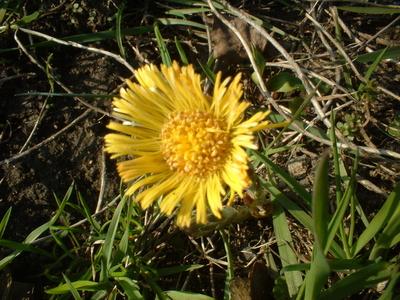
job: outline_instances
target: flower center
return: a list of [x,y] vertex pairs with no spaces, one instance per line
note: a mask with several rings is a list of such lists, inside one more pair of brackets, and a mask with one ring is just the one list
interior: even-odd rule
[[164,159],[172,170],[202,178],[216,171],[221,168],[229,156],[231,145],[229,133],[226,130],[226,125],[224,121],[215,117],[211,113],[198,111],[196,112],[182,112],[174,113],[163,127],[161,133],[162,144],[161,148]]

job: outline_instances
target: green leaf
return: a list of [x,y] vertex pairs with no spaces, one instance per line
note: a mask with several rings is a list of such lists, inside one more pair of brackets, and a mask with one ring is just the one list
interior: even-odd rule
[[390,300],[395,299],[396,294],[396,290],[400,283],[400,273],[398,267],[397,267],[394,272],[392,277],[381,296],[377,299],[380,300]]
[[72,284],[68,278],[65,274],[62,274],[67,286],[68,286],[69,289],[75,300],[80,300],[82,299],[79,294],[75,287]]
[[52,257],[49,253],[41,249],[28,244],[21,243],[13,241],[2,239],[0,239],[0,245],[1,247],[5,247],[10,249],[22,252],[24,251],[27,252],[36,253],[44,256],[51,257]]
[[160,54],[163,64],[167,66],[171,66],[172,65],[172,61],[169,53],[165,43],[158,26],[157,23],[154,26],[154,31]]
[[184,50],[178,38],[175,35],[174,41],[175,39],[175,44],[179,54],[181,61],[184,65],[188,65],[189,63],[188,59]]
[[400,114],[398,113],[395,117],[394,119],[389,125],[387,129],[387,133],[393,137],[398,138],[400,138]]
[[365,76],[364,77],[366,81],[369,81],[372,75],[375,71],[380,62],[382,61],[385,54],[388,48],[383,49],[376,58],[366,72]]
[[123,2],[120,7],[119,6],[116,15],[116,38],[118,46],[120,53],[123,58],[127,58],[126,57],[125,49],[123,45],[122,38],[123,37],[121,27],[123,13],[125,6]]
[[400,13],[400,7],[374,7],[370,6],[366,7],[358,6],[338,6],[337,8],[340,10],[363,14],[396,14]]
[[377,257],[381,255],[383,251],[388,250],[396,244],[392,242],[397,237],[400,232],[400,203],[398,203],[396,210],[392,212],[392,217],[379,236],[370,253],[369,259],[372,260],[376,259]]
[[[110,39],[114,39],[116,36],[116,30],[111,30],[109,31],[105,31],[93,33],[81,34],[63,37],[59,39],[66,41],[70,41],[77,42],[83,44],[92,43],[104,40]],[[132,35],[138,35],[150,32],[153,30],[153,26],[141,26],[137,27],[133,27],[129,28],[121,29],[121,36]],[[26,47],[30,48],[51,47],[59,44],[49,41],[42,42],[36,43]],[[0,54],[7,52],[15,51],[19,49],[18,47],[13,47],[15,48],[10,48],[0,49]]]
[[111,266],[111,262],[112,252],[114,246],[114,242],[116,234],[120,221],[122,210],[124,208],[127,198],[128,197],[123,197],[121,201],[116,208],[112,218],[111,222],[107,231],[106,237],[103,246],[102,250],[103,258],[105,263],[105,267],[109,270]]
[[366,228],[362,233],[352,248],[352,253],[355,257],[361,250],[370,240],[374,238],[377,234],[388,222],[392,216],[395,211],[399,209],[400,201],[400,184],[397,184],[394,189],[385,202],[381,208]]
[[157,19],[161,24],[166,25],[177,25],[188,26],[198,28],[204,30],[206,30],[206,26],[203,24],[196,22],[188,20],[177,18],[159,18]]
[[181,265],[170,267],[163,268],[157,269],[157,273],[160,277],[167,276],[180,273],[190,271],[188,272],[195,270],[200,269],[204,267],[204,265],[196,264],[192,264],[194,265]]
[[144,296],[140,293],[140,289],[136,281],[133,280],[127,277],[117,277],[119,278],[115,278],[122,287],[127,297],[127,299],[132,300],[144,300]]
[[202,64],[198,59],[197,61],[203,72],[210,81],[214,84],[215,80],[215,76],[216,76],[214,72],[213,72],[211,67],[214,62],[214,59],[212,55],[208,58],[207,64]]
[[[274,186],[272,184],[261,179],[260,182],[262,186],[266,189],[274,196],[273,201],[276,201],[280,205],[286,209],[291,215],[305,227],[312,232],[313,225],[313,221],[310,215],[294,202],[288,198],[280,191]],[[332,244],[330,251],[336,256],[341,258],[346,256],[344,252],[334,240]]]
[[[23,242],[23,244],[30,244],[35,241],[35,240],[52,226],[58,219],[63,211],[66,204],[68,202],[73,190],[73,184],[71,184],[58,208],[55,215],[49,221],[35,229],[27,236]],[[19,249],[14,251],[14,252],[0,260],[0,270],[1,270],[14,260],[17,256],[21,254],[23,251],[22,249]]]
[[[297,256],[293,250],[293,243],[284,210],[278,205],[277,205],[274,211],[273,216],[273,223],[274,231],[278,247],[279,252],[279,256],[283,267],[294,264],[298,264]],[[289,294],[291,297],[297,294],[299,286],[301,286],[303,281],[301,272],[295,271],[290,272],[285,272],[286,283],[287,283]],[[272,194],[270,198],[275,198]]]
[[348,205],[354,191],[354,182],[350,183],[352,184],[349,184],[331,220],[328,227],[327,238],[326,244],[324,249],[324,253],[327,253],[340,225],[343,223],[343,219],[346,211],[348,209]]
[[285,93],[294,91],[295,90],[304,90],[301,80],[296,77],[291,73],[283,71],[274,76],[269,79],[267,83],[267,87],[269,91],[281,92]]
[[203,7],[197,7],[193,8],[189,8],[177,9],[173,9],[166,11],[166,14],[177,15],[175,16],[189,15],[206,12],[209,12],[210,10],[209,8]]
[[5,230],[12,212],[12,207],[9,207],[5,214],[4,214],[0,223],[0,240],[3,237]]
[[380,56],[383,51],[384,53],[381,59],[398,59],[400,56],[400,46],[395,46],[397,47],[389,47],[372,52],[364,54],[361,55],[356,58],[356,61],[362,63],[369,63],[374,61]]
[[314,244],[313,255],[309,272],[306,274],[305,283],[305,299],[323,299],[320,297],[321,291],[327,280],[329,275],[330,269],[319,243],[316,241]]
[[39,11],[36,11],[31,14],[27,15],[23,17],[19,20],[16,23],[16,24],[21,26],[26,25],[38,19],[40,14]]
[[319,249],[325,249],[327,239],[328,219],[329,188],[328,179],[328,160],[329,156],[328,152],[325,152],[319,162],[316,170],[314,186],[313,187],[312,205],[313,221],[314,233],[316,241],[319,243]]
[[[170,290],[172,291],[167,291],[164,293],[168,296],[170,300],[189,300],[187,299],[194,300],[213,300],[215,299],[211,297],[206,295],[195,293],[188,292],[176,291]],[[157,300],[160,298],[156,297],[155,299]]]
[[[259,51],[256,47],[252,47],[252,54],[254,58],[256,66],[256,67],[261,75],[264,73],[266,60],[265,59],[261,51]],[[260,84],[258,80],[258,78],[256,74],[256,71],[255,71],[251,74],[251,78],[255,84],[256,83],[258,85]]]
[[48,294],[65,294],[69,292],[70,292],[70,286],[71,286],[77,290],[88,291],[97,291],[105,289],[107,285],[100,283],[95,282],[86,280],[79,280],[74,282],[70,282],[70,284],[62,284],[54,288],[49,289],[44,291]]
[[362,268],[338,281],[335,283],[328,289],[322,293],[319,299],[329,300],[344,299],[366,288],[371,287],[382,281],[386,280],[392,276],[394,270],[394,266],[386,262],[376,262]]
[[312,198],[309,192],[284,170],[275,164],[265,156],[255,151],[251,151],[252,156],[258,161],[261,162],[270,169],[272,173],[277,175],[289,188],[300,196],[306,203],[306,204],[311,205],[311,198]]

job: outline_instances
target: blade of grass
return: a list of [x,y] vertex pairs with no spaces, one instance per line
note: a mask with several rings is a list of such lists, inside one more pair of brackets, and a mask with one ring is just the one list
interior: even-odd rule
[[311,262],[310,271],[306,273],[305,284],[305,299],[321,299],[320,295],[322,289],[327,281],[330,270],[330,268],[328,264],[318,241],[317,240],[314,244],[312,261]]
[[393,273],[394,266],[386,262],[376,262],[364,267],[336,282],[328,289],[322,293],[320,299],[328,300],[345,299],[350,296],[363,289],[373,286],[382,281],[389,279]]
[[325,249],[327,239],[328,221],[329,216],[328,215],[329,191],[328,178],[328,161],[329,153],[325,152],[319,162],[316,171],[312,197],[312,211],[314,234],[315,239],[319,245],[318,249]]
[[128,197],[123,197],[121,201],[116,208],[112,218],[111,222],[107,231],[106,237],[103,245],[102,252],[103,257],[105,265],[108,271],[109,270],[111,266],[112,251],[114,246],[114,242],[117,230],[120,223],[121,214],[126,202],[127,198]]
[[140,294],[140,289],[136,281],[133,280],[127,277],[119,277],[114,279],[121,285],[125,293],[125,297],[126,295],[128,300],[143,300],[145,299],[141,293]]
[[120,54],[125,60],[126,56],[125,49],[123,45],[122,38],[123,37],[121,27],[123,12],[125,8],[125,4],[123,1],[122,3],[118,8],[116,15],[116,28],[115,32],[116,34],[116,38]]
[[364,76],[366,83],[361,83],[358,88],[357,92],[361,94],[364,90],[370,81],[371,76],[372,76],[379,64],[382,60],[388,48],[386,48],[381,51],[367,70]]
[[188,59],[184,50],[178,38],[175,35],[174,41],[175,39],[175,44],[178,51],[178,53],[180,57],[181,61],[184,65],[188,65],[189,63]]
[[398,287],[400,283],[400,273],[397,266],[394,271],[394,274],[389,282],[386,287],[384,291],[380,297],[379,296],[378,300],[390,300],[395,299],[396,293],[396,287]]
[[213,85],[215,81],[215,74],[212,70],[211,66],[214,62],[214,59],[211,55],[207,62],[207,64],[202,64],[198,59],[197,61],[203,72]]
[[5,230],[12,212],[12,207],[9,207],[5,214],[4,214],[0,223],[0,240],[3,237]]
[[[306,228],[311,231],[313,230],[313,222],[311,216],[307,213],[299,206],[294,202],[288,198],[278,189],[269,182],[267,182],[264,180],[260,179],[260,184],[274,196],[273,201],[276,201],[280,205],[286,209],[290,214]],[[344,258],[345,254],[344,252],[334,240],[330,249],[332,253],[335,257]]]
[[302,186],[292,177],[285,171],[283,169],[276,165],[270,160],[265,156],[255,151],[251,150],[251,152],[252,156],[256,158],[256,160],[262,163],[269,168],[274,174],[278,175],[281,179],[291,190],[297,194],[304,200],[307,205],[311,205],[311,197],[310,192],[309,194],[303,186]]
[[167,276],[184,272],[190,272],[195,270],[200,269],[204,267],[204,265],[196,264],[192,264],[194,265],[179,265],[171,267],[161,268],[157,269],[157,273],[160,277]]
[[81,212],[83,212],[83,216],[86,218],[93,228],[97,233],[100,233],[101,229],[100,227],[101,227],[99,223],[93,218],[89,208],[81,193],[79,191],[77,194],[78,201],[80,202],[82,208]]
[[159,18],[157,19],[161,24],[166,25],[177,25],[193,27],[198,28],[204,30],[206,30],[206,26],[203,24],[196,22],[188,20],[177,18]]
[[[114,39],[116,36],[116,30],[111,30],[109,31],[105,31],[93,33],[73,35],[60,38],[65,41],[70,41],[79,43],[84,44],[97,42],[109,39]],[[138,27],[126,28],[121,30],[121,36],[132,35],[139,35],[153,31],[153,26],[140,26]],[[49,47],[53,47],[57,45],[57,43],[49,41],[44,41],[27,46],[28,49],[34,48]],[[10,48],[0,49],[0,54],[3,53],[19,50],[20,49],[17,47]]]
[[160,54],[163,64],[167,66],[171,66],[172,65],[172,61],[169,53],[163,38],[160,31],[157,23],[155,23],[154,27],[154,31]]
[[209,12],[210,10],[209,8],[205,7],[196,7],[194,8],[187,8],[177,9],[173,9],[166,11],[166,14],[169,14],[179,16],[189,15],[196,14],[204,12]]
[[381,255],[383,251],[388,250],[392,244],[393,240],[400,232],[400,202],[397,202],[397,206],[393,212],[391,218],[379,236],[370,253],[369,259],[374,260]]
[[67,286],[68,286],[69,289],[71,293],[75,300],[82,300],[82,299],[79,294],[75,287],[71,284],[71,282],[65,274],[62,274]]
[[363,14],[376,14],[380,15],[385,14],[396,14],[400,13],[400,7],[369,7],[355,6],[338,6],[337,9],[356,13]]
[[400,46],[395,46],[397,47],[388,47],[368,53],[360,55],[356,58],[356,61],[362,63],[367,63],[375,61],[378,56],[380,56],[381,52],[385,51],[385,53],[382,58],[383,59],[398,59],[400,56]]
[[223,241],[227,259],[227,266],[225,282],[224,291],[224,300],[230,300],[232,297],[231,293],[230,284],[234,277],[234,262],[230,247],[231,243],[230,242],[229,231],[228,234],[223,230],[222,230],[220,231],[219,231]]
[[[27,236],[23,242],[25,244],[30,244],[51,227],[58,219],[61,215],[63,211],[65,206],[69,200],[73,190],[73,184],[71,184],[71,185],[67,191],[54,216],[47,222],[35,229]],[[14,260],[14,259],[24,251],[21,250],[15,250],[14,252],[0,260],[0,270],[1,270]]]
[[[285,213],[283,209],[278,205],[274,211],[273,216],[273,227],[277,242],[279,252],[279,256],[281,261],[282,267],[298,263],[297,256],[293,250],[293,243]],[[292,297],[298,293],[298,288],[302,285],[303,281],[301,272],[295,271],[290,272],[286,272],[284,273],[286,281],[288,288],[289,295]],[[272,194],[270,198],[275,198]]]
[[77,280],[79,281],[70,282],[70,285],[67,284],[62,284],[54,288],[49,289],[45,290],[46,293],[51,295],[64,294],[68,293],[70,290],[70,286],[71,284],[76,290],[87,291],[96,291],[103,290],[109,287],[109,285],[104,283],[100,283],[92,281],[86,280]]
[[381,208],[372,220],[368,226],[362,233],[358,239],[355,243],[352,248],[352,255],[354,256],[358,254],[361,250],[370,240],[374,238],[381,228],[389,221],[391,217],[393,212],[395,211],[399,204],[400,200],[400,184],[397,184],[394,189],[385,202]]

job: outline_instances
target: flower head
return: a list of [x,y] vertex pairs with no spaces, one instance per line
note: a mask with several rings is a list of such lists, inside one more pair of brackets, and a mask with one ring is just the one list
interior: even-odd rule
[[128,87],[121,89],[119,98],[113,100],[115,115],[127,122],[110,122],[108,127],[116,132],[105,135],[106,151],[112,154],[112,158],[126,156],[130,159],[118,163],[118,171],[124,181],[131,184],[126,192],[129,196],[140,190],[135,198],[144,209],[148,207],[161,196],[160,205],[161,211],[168,215],[178,208],[177,224],[182,227],[190,226],[192,211],[196,208],[196,223],[206,223],[208,208],[217,218],[221,217],[224,196],[229,192],[229,204],[233,201],[235,194],[242,196],[244,191],[251,183],[247,173],[248,167],[248,156],[244,148],[256,149],[252,132],[269,127],[269,122],[264,120],[269,112],[258,112],[248,119],[243,121],[245,111],[250,103],[240,101],[242,94],[242,87],[239,73],[232,81],[229,77],[221,82],[221,73],[217,74],[212,97],[204,94],[201,87],[200,75],[196,74],[192,65],[180,67],[175,61],[171,67],[163,65],[159,68],[153,65],[147,65],[134,72],[138,83],[127,80]]

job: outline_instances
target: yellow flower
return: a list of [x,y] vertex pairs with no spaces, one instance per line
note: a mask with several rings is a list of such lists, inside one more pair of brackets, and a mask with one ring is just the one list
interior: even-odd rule
[[160,69],[153,65],[148,65],[135,71],[137,82],[126,81],[128,87],[121,89],[119,98],[113,98],[115,116],[126,121],[122,123],[112,122],[107,127],[118,132],[107,134],[105,138],[106,145],[105,150],[112,154],[112,158],[127,156],[129,160],[118,162],[118,171],[123,180],[131,184],[125,193],[130,196],[140,189],[136,199],[145,209],[162,196],[159,205],[162,212],[170,216],[178,208],[177,221],[178,226],[185,227],[190,226],[192,211],[196,208],[196,223],[207,223],[207,209],[220,219],[224,196],[229,192],[228,206],[232,202],[236,193],[242,198],[243,192],[251,183],[247,173],[248,167],[248,156],[244,148],[256,149],[252,132],[269,127],[269,122],[264,120],[270,112],[258,112],[248,119],[243,121],[245,111],[250,103],[240,101],[243,92],[239,73],[232,81],[228,78],[221,82],[221,73],[217,73],[212,97],[202,92],[200,75],[196,74],[192,65],[180,67],[175,61],[171,67],[162,65]]

